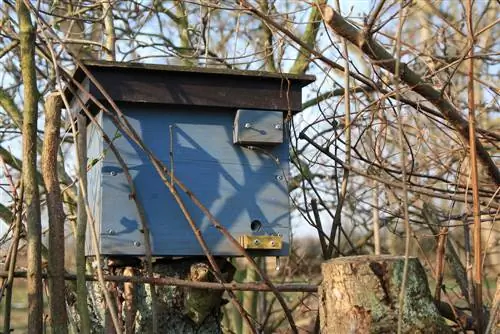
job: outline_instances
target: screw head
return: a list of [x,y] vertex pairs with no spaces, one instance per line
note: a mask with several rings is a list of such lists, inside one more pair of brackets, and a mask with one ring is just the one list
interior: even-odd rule
[[248,129],[252,127],[251,123],[245,123],[244,126],[244,128]]
[[260,243],[261,242],[257,239],[255,239],[254,242],[255,245],[259,245]]
[[282,129],[282,125],[280,124],[275,124],[274,127],[276,130],[281,130]]
[[117,175],[116,171],[111,171],[110,174],[112,176],[116,176]]
[[141,243],[138,241],[134,241],[134,246],[139,247],[141,246]]
[[279,176],[276,176],[276,179],[279,181],[283,181],[284,179],[285,178],[281,175],[277,175]]
[[109,229],[108,232],[109,235],[114,235],[115,233],[116,232],[112,229]]
[[270,244],[272,245],[270,246],[275,246],[276,244],[276,243],[273,239]]

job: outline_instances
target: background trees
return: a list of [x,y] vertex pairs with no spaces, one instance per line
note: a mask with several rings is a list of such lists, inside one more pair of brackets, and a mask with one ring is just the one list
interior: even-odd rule
[[[6,225],[2,248],[7,258],[5,271],[16,258],[16,230],[21,238],[20,246],[28,248],[29,291],[33,333],[40,327],[41,268],[47,249],[39,249],[40,230],[47,228],[46,205],[50,203],[50,190],[41,175],[40,155],[46,134],[42,124],[48,120],[45,99],[47,93],[61,89],[78,59],[103,59],[316,74],[317,79],[304,96],[303,112],[291,119],[292,159],[294,166],[289,183],[293,206],[295,239],[306,236],[315,240],[314,247],[307,243],[292,257],[283,261],[276,279],[317,280],[317,270],[306,265],[313,259],[368,253],[414,254],[421,258],[433,283],[437,281],[436,298],[469,308],[479,317],[482,312],[481,304],[490,305],[492,279],[498,272],[498,218],[499,202],[498,149],[499,145],[498,98],[498,3],[492,0],[473,3],[429,1],[401,1],[343,2],[329,1],[325,8],[326,1],[104,1],[7,1],[0,6],[0,65],[3,73],[0,79],[0,154],[3,160],[4,192],[0,214]],[[71,239],[76,227],[77,173],[68,111],[63,112],[57,165],[66,216],[66,236]],[[277,303],[261,294],[245,293],[246,307],[260,325],[273,329],[286,325],[279,316],[272,316]],[[310,294],[290,297],[289,303],[296,316],[315,308],[316,299]],[[236,276],[253,280],[257,278],[251,269],[244,269]],[[478,164],[478,179],[472,177],[473,167]],[[470,138],[476,145],[476,155],[470,149]]]

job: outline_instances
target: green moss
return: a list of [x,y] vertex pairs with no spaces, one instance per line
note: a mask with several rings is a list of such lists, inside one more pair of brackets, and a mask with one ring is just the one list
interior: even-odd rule
[[[408,264],[408,272],[413,274],[408,275],[405,288],[405,301],[403,309],[403,320],[405,328],[420,329],[428,332],[439,331],[439,333],[446,333],[450,331],[444,320],[440,315],[436,307],[433,302],[429,288],[425,271],[417,258],[410,258]],[[392,275],[393,289],[400,291],[404,268],[404,261],[399,261],[394,263]],[[399,307],[399,302],[397,299],[394,303],[396,308]]]
[[370,307],[372,320],[375,322],[379,321],[385,317],[387,313],[387,306],[380,302],[380,299],[374,294],[370,294],[368,304]]

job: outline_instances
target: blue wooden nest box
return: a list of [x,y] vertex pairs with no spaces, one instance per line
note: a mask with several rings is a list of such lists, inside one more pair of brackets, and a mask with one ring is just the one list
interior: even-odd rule
[[[173,166],[175,176],[185,184],[242,246],[255,256],[270,256],[287,255],[290,247],[290,207],[287,183],[289,172],[289,139],[286,116],[301,110],[301,88],[313,81],[315,77],[264,73],[260,72],[189,68],[158,65],[130,64],[110,62],[86,62],[86,68],[116,104],[150,150],[169,168]],[[141,256],[145,254],[144,235],[138,213],[122,168],[104,140],[100,128],[109,136],[127,165],[137,189],[136,198],[142,203],[151,232],[150,236],[153,256],[191,256],[204,254],[192,230],[173,197],[144,152],[116,127],[110,114],[102,111],[86,92],[79,91],[74,84],[71,96],[72,112],[82,112],[84,106],[94,115],[99,127],[93,121],[87,124],[87,158],[95,163],[88,172],[88,197],[98,235],[100,253],[104,255],[130,255]],[[224,256],[235,256],[241,253],[210,222],[194,203],[179,189],[181,196],[213,255]],[[77,68],[72,78],[104,105],[109,106],[107,99],[81,68]],[[95,255],[88,231],[87,256]]]

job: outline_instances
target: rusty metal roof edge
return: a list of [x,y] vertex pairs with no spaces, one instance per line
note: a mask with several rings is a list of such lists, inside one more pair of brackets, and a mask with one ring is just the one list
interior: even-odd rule
[[[243,76],[254,78],[273,79],[289,80],[297,82],[303,87],[315,81],[316,77],[313,75],[303,75],[288,73],[279,73],[260,71],[228,69],[216,68],[194,67],[172,65],[150,64],[131,62],[122,62],[93,60],[86,60],[81,63],[90,68],[102,68],[106,69],[111,68],[116,68],[136,70],[173,72],[214,75]],[[85,77],[80,68],[78,66],[72,76],[79,81]]]

